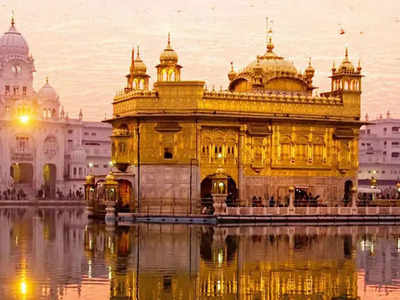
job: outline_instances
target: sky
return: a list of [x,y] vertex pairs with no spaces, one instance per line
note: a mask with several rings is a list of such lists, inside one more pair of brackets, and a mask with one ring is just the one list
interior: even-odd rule
[[[86,120],[103,120],[105,116],[110,117],[112,110],[111,104],[114,95],[127,84],[125,77],[129,70],[131,48],[140,45],[141,55],[153,83],[156,76],[155,67],[159,61],[159,56],[167,42],[167,34],[171,31],[172,47],[177,51],[182,67],[181,80],[205,80],[209,87],[226,88],[228,84],[227,74],[232,60],[237,71],[265,52],[266,36],[266,17],[273,21],[273,40],[277,54],[293,61],[298,70],[305,70],[310,56],[315,69],[314,84],[319,87],[318,92],[330,90],[330,74],[333,60],[340,66],[346,46],[354,66],[361,60],[364,76],[362,86],[362,115],[368,112],[370,120],[390,110],[392,116],[400,118],[400,108],[397,104],[400,92],[400,38],[400,0],[201,0],[171,1],[161,0],[143,1],[129,0],[0,0],[0,30],[8,31],[11,13],[14,9],[17,30],[21,32],[27,41],[34,58],[37,72],[34,76],[34,87],[38,90],[45,82],[46,75],[59,95],[61,102],[71,117],[76,117],[82,108]],[[345,33],[339,34],[342,27]]]

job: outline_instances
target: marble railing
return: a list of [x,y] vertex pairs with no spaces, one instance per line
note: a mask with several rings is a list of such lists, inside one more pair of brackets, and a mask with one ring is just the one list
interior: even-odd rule
[[368,215],[395,215],[400,216],[400,207],[295,207],[291,208],[287,207],[227,207],[226,215],[237,216],[274,216],[278,215],[319,216],[348,215],[357,215],[361,216]]

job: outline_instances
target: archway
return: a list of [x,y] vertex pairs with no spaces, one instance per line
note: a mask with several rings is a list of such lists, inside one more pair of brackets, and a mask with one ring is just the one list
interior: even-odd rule
[[56,165],[52,164],[45,164],[43,167],[44,190],[46,197],[54,198],[56,193]]
[[351,198],[351,191],[353,187],[353,182],[351,180],[347,180],[344,184],[344,195],[343,200],[346,207],[349,202],[350,204]]
[[133,200],[133,191],[131,182],[130,181],[121,179],[122,180],[117,180],[119,184],[119,196],[118,207],[118,211],[123,212],[130,212],[133,207],[134,207]]
[[10,168],[10,175],[13,179],[15,184],[26,183],[32,183],[33,179],[33,165],[30,163],[13,163]]
[[[212,183],[211,176],[206,176],[201,183],[201,201],[202,207],[207,206],[213,205],[213,201],[211,193],[212,187]],[[227,206],[235,206],[237,201],[238,192],[237,189],[236,184],[232,177],[228,176],[228,193],[226,202]]]

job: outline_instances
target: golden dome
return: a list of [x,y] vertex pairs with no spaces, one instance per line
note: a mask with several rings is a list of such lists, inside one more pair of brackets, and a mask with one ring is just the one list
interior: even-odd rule
[[350,73],[354,72],[355,69],[353,65],[350,61],[348,57],[348,50],[346,47],[345,56],[345,57],[340,66],[338,70],[339,72],[344,73]]
[[292,62],[285,60],[284,58],[277,55],[273,52],[274,46],[270,37],[267,46],[267,51],[263,56],[258,56],[256,60],[252,62],[247,66],[245,67],[241,73],[253,73],[255,68],[261,68],[264,73],[271,73],[278,72],[287,73],[291,75],[297,75],[297,70]]
[[163,63],[177,63],[178,61],[178,56],[176,52],[171,48],[170,41],[170,35],[168,32],[168,42],[167,46],[161,54],[160,57],[160,62]]
[[278,56],[268,56],[264,55],[259,57],[259,61],[256,60],[252,62],[247,66],[243,69],[242,73],[253,73],[255,68],[261,68],[264,73],[271,73],[278,72],[287,73],[291,75],[297,75],[297,70],[294,65],[290,62]]
[[139,46],[137,49],[137,55],[136,59],[134,63],[134,68],[133,73],[136,74],[146,74],[147,69],[146,65],[145,65],[140,57],[139,50]]

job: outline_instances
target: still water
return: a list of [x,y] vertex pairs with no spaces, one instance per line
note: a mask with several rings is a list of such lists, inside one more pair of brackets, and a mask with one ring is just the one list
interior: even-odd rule
[[0,208],[0,299],[62,299],[66,300],[79,299],[150,299],[244,299],[254,300],[269,299],[334,300],[345,299],[400,299],[400,229],[395,226],[324,226],[258,226],[224,227],[176,225],[138,225],[127,227],[109,228],[99,222],[88,222],[83,208]]

